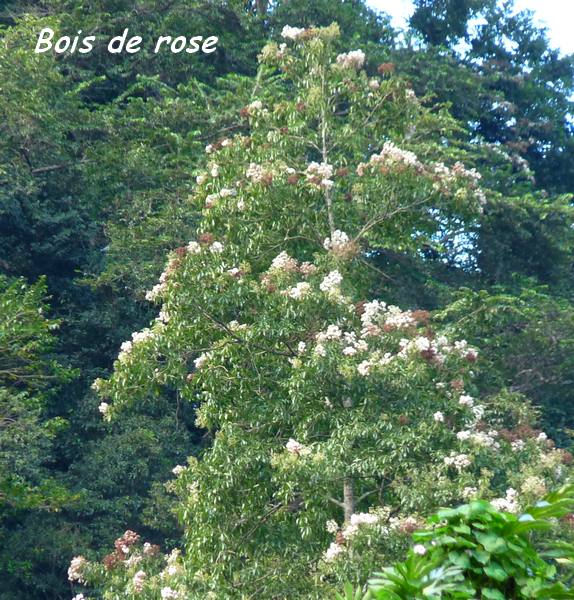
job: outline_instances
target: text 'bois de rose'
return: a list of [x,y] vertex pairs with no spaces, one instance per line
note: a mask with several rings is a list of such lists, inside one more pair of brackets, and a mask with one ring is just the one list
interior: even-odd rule
[[[53,50],[58,54],[71,53],[88,54],[93,50],[96,36],[92,35],[82,36],[81,30],[74,36],[60,36],[54,42],[55,31],[47,27],[41,30],[36,45],[34,52],[38,54]],[[160,35],[155,42],[153,52],[157,53],[168,48],[172,53],[177,54],[184,52],[188,54],[194,54],[198,52],[209,54],[217,51],[218,36],[194,36],[189,38],[182,36],[173,37],[168,35]],[[132,54],[141,51],[143,38],[139,36],[129,36],[129,29],[125,28],[122,34],[112,37],[107,44],[108,53],[117,54],[124,52]]]

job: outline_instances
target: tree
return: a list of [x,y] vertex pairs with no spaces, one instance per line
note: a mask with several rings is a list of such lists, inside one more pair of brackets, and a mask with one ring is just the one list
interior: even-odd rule
[[[127,530],[101,567],[78,556],[69,568],[72,581],[102,581],[104,598],[128,590],[171,597],[254,594],[260,597],[324,597],[343,577],[361,578],[378,553],[396,554],[420,513],[476,494],[498,496],[537,472],[542,486],[565,474],[563,452],[551,449],[544,434],[531,428],[532,413],[522,397],[502,390],[478,401],[473,370],[479,354],[464,340],[454,339],[425,311],[399,308],[381,301],[393,284],[375,265],[382,251],[417,257],[438,233],[473,226],[485,198],[477,173],[457,161],[466,154],[450,134],[454,124],[445,112],[423,107],[401,78],[369,78],[362,69],[366,56],[359,50],[333,55],[339,29],[334,25],[324,29],[283,28],[287,45],[268,44],[262,51],[256,98],[240,112],[249,122],[250,135],[221,139],[207,146],[208,170],[198,173],[193,202],[203,210],[197,239],[172,253],[167,268],[147,298],[162,304],[158,318],[123,344],[111,379],[94,384],[104,398],[101,409],[107,419],[121,418],[122,412],[138,402],[150,403],[166,389],[175,389],[196,408],[198,424],[212,441],[201,457],[175,469],[180,517],[185,527],[186,558],[172,554],[160,578],[163,559],[140,547],[139,535]],[[374,552],[371,532],[391,525],[392,532]],[[373,556],[361,567],[354,553]]]

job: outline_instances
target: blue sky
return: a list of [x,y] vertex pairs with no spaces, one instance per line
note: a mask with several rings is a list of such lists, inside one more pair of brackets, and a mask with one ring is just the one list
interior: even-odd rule
[[[547,27],[549,36],[553,46],[558,48],[565,54],[574,52],[574,34],[573,30],[574,12],[574,0],[515,0],[516,9],[529,9],[535,13],[535,19],[538,23]],[[367,0],[367,4],[374,8],[382,10],[391,15],[395,26],[402,26],[412,12],[412,0]]]

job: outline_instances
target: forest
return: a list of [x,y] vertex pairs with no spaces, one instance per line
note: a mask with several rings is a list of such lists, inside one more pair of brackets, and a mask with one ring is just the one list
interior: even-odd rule
[[[517,10],[512,0],[416,0],[406,29],[393,28],[390,16],[357,0],[3,0],[0,11],[0,600],[268,600],[547,599],[574,598],[574,491],[572,446],[574,431],[574,57],[555,49],[532,12]],[[143,43],[139,52],[108,52],[103,42],[127,29],[145,41],[200,36],[212,46],[197,52],[154,51],[154,43]],[[42,29],[54,37],[93,36],[90,52],[33,51]]]

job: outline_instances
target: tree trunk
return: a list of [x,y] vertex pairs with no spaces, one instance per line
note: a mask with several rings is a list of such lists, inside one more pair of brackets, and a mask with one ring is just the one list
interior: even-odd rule
[[343,485],[343,496],[344,512],[345,522],[349,522],[351,517],[355,511],[355,500],[354,495],[353,480],[349,477],[345,477]]

